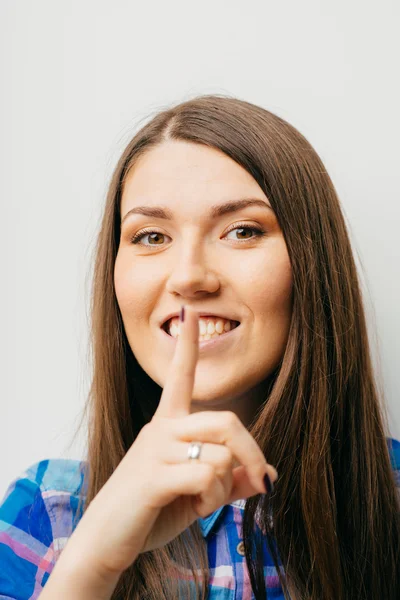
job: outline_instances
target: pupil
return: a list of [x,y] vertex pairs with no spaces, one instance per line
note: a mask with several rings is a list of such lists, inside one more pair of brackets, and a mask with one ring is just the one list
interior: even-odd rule
[[[150,234],[150,239],[152,239],[152,240],[157,242],[159,239],[159,237],[163,235],[164,234],[154,233],[152,234]],[[158,236],[158,240],[157,239]]]

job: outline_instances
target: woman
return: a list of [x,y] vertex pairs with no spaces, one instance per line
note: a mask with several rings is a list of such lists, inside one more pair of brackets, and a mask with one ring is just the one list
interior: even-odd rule
[[41,461],[11,484],[0,512],[3,523],[0,597],[99,599],[222,598],[361,599],[397,600],[400,590],[399,507],[396,486],[400,444],[388,437],[387,415],[376,390],[358,279],[345,223],[332,182],[316,152],[295,128],[266,110],[246,102],[221,96],[203,96],[159,113],[134,136],[117,165],[111,181],[98,243],[93,286],[92,319],[94,371],[89,400],[90,417],[88,461]]

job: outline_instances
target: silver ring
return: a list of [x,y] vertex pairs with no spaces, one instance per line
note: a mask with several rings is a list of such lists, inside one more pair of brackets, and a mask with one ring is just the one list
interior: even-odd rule
[[204,445],[200,442],[192,442],[189,444],[188,453],[188,460],[190,460],[199,459],[201,451],[202,445]]

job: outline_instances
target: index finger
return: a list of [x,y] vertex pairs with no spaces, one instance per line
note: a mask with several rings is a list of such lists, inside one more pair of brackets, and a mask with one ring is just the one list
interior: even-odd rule
[[179,323],[179,332],[169,374],[161,396],[160,402],[154,416],[169,417],[182,417],[190,414],[190,409],[194,384],[195,372],[199,354],[199,318],[197,313],[188,307],[184,307],[184,321]]

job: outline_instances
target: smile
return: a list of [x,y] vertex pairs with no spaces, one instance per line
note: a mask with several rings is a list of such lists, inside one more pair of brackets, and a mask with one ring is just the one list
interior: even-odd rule
[[[240,322],[228,320],[217,317],[199,317],[199,349],[212,349],[234,339],[236,330],[240,328]],[[169,342],[175,345],[176,340],[179,336],[179,318],[175,317],[168,321],[162,326],[161,330],[164,334],[164,339],[167,338]]]
[[[239,324],[239,322],[219,317],[208,316],[208,317],[199,317],[199,340],[204,341],[212,339],[223,335],[236,328]],[[178,317],[174,317],[165,323],[163,329],[170,335],[176,339],[179,335],[179,321]]]

